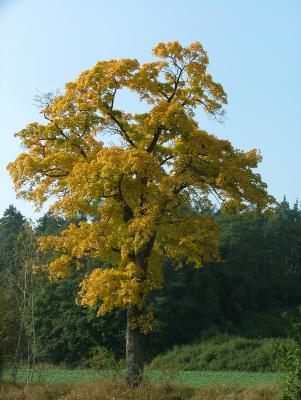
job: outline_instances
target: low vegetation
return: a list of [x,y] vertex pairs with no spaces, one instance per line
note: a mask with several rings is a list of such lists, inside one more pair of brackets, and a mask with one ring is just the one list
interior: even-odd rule
[[[218,385],[224,386],[257,387],[265,387],[278,386],[284,382],[285,374],[278,372],[248,372],[226,371],[182,371],[170,368],[168,371],[152,370],[146,370],[145,377],[145,381],[151,384],[164,383],[176,383],[187,387],[194,388]],[[122,382],[124,377],[124,369],[108,370],[97,371],[93,370],[82,370],[80,369],[70,370],[55,368],[43,368],[35,370],[31,384],[59,385],[66,384],[74,385],[75,384],[83,384],[95,381],[102,381],[108,379],[118,382]],[[17,376],[17,383],[20,385],[25,384],[27,379],[27,369],[19,369]],[[4,376],[4,381],[8,382],[10,377],[10,371],[6,370]]]
[[74,386],[64,385],[59,385],[55,386],[49,385],[34,385],[26,387],[22,387],[7,385],[0,385],[0,400],[7,400],[100,400],[190,400],[273,400],[278,392],[278,387],[260,387],[252,388],[248,387],[222,386],[213,386],[195,389],[167,383],[151,385],[146,383],[134,390],[128,390],[125,384],[110,380],[104,380],[85,384],[79,384]]
[[285,370],[287,369],[285,365],[279,365],[278,354],[277,354],[279,346],[285,349],[291,350],[295,349],[297,345],[293,340],[285,339],[250,339],[239,337],[224,335],[219,335],[213,338],[208,339],[200,343],[192,344],[181,346],[176,346],[170,351],[162,355],[155,357],[149,366],[153,369],[168,370],[176,365],[179,370],[189,371],[191,370],[214,371],[240,371],[261,372]]
[[[78,307],[74,302],[82,271],[78,271],[64,280],[50,283],[41,271],[32,273],[36,258],[35,247],[35,236],[57,233],[71,222],[46,214],[32,230],[28,222],[14,207],[10,207],[0,219],[0,371],[4,371],[4,383],[0,384],[0,400],[53,400],[92,399],[187,400],[271,400],[301,400],[300,349],[300,317],[296,306],[301,303],[300,276],[300,254],[301,210],[296,205],[292,210],[284,200],[274,215],[248,218],[226,217],[219,211],[214,212],[221,229],[220,250],[222,262],[206,266],[197,272],[192,265],[175,272],[172,260],[167,260],[164,269],[167,284],[153,301],[155,319],[153,332],[146,337],[146,381],[140,389],[128,392],[123,382],[124,360],[125,313],[117,311],[100,319],[95,317],[95,312]],[[15,386],[8,384],[14,380],[9,367],[18,369]],[[24,364],[34,368],[33,382],[24,368]],[[278,364],[275,359],[280,355],[286,363]],[[48,255],[43,253],[42,258],[47,260]],[[289,316],[282,319],[284,311]]]

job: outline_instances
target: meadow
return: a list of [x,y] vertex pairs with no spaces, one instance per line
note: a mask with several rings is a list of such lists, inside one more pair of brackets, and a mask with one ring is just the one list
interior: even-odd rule
[[0,400],[121,400],[232,400],[274,400],[279,390],[284,377],[281,373],[260,373],[184,371],[173,376],[159,371],[148,371],[144,383],[138,388],[134,390],[128,390],[121,376],[111,371],[100,372],[87,370],[67,370],[50,368],[36,371],[33,384],[25,386],[26,374],[25,369],[19,371],[18,378],[18,384],[14,386],[4,382],[0,385]]
[[26,386],[27,370],[23,368],[18,370],[17,379],[17,385],[14,386],[8,383],[11,371],[6,370],[3,375],[3,381],[0,385],[0,400],[123,400],[233,400],[273,400],[277,394],[285,377],[285,373],[264,372],[204,371],[168,371],[150,370],[146,371],[143,385],[137,389],[129,391],[125,386],[123,376],[125,371],[111,370],[101,371],[76,369],[72,370],[56,368],[37,368],[34,373],[32,383]]
[[[145,382],[150,384],[163,383],[184,385],[185,387],[194,388],[217,385],[226,386],[249,387],[272,387],[279,386],[284,380],[286,374],[278,372],[246,372],[224,371],[173,371],[147,370],[145,373]],[[32,383],[37,384],[57,385],[64,384],[86,383],[108,379],[118,382],[123,380],[124,371],[116,371],[110,370],[100,371],[76,369],[72,370],[56,368],[47,368],[43,369],[36,369],[34,373]],[[18,369],[17,380],[17,384],[26,384],[27,369]],[[10,371],[8,370],[4,372],[4,381],[9,381]]]
[[[201,342],[188,345],[176,346],[169,351],[156,357],[145,366],[144,381],[142,387],[131,392],[127,390],[124,381],[125,370],[122,363],[102,369],[97,369],[95,365],[109,365],[112,361],[110,353],[98,352],[98,358],[92,358],[95,363],[94,368],[87,368],[79,367],[71,369],[44,364],[37,365],[31,375],[26,368],[18,368],[17,373],[17,386],[10,385],[11,369],[4,370],[2,385],[0,391],[0,400],[55,400],[87,400],[107,399],[114,400],[153,400],[215,400],[244,400],[273,400],[281,388],[285,380],[286,372],[276,368],[275,355],[275,346],[279,341],[275,339],[265,339],[255,340],[227,335],[217,335]],[[295,343],[284,338],[280,342],[282,346],[293,347]],[[29,378],[30,384],[26,384]]]

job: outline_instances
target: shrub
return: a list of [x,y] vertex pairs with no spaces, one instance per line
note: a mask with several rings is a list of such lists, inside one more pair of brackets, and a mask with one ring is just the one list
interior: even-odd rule
[[105,347],[101,346],[96,346],[91,348],[89,359],[84,362],[84,366],[87,367],[99,370],[104,369],[111,369],[116,368],[117,364],[115,357],[112,351],[111,351]]
[[156,356],[150,364],[150,368],[159,369],[168,369],[175,365],[181,370],[208,370],[217,371],[222,370],[239,371],[262,372],[286,370],[285,366],[280,366],[277,362],[277,349],[280,344],[289,351],[294,351],[297,345],[293,340],[285,339],[249,339],[224,335],[219,335],[211,339],[208,339],[200,343],[176,347],[172,350],[162,355]]
[[290,317],[286,314],[283,315],[290,322],[290,331],[291,335],[295,340],[297,344],[296,348],[291,349],[287,349],[280,345],[278,349],[280,362],[281,364],[286,366],[289,372],[286,381],[285,385],[283,389],[277,398],[277,400],[297,400],[301,399],[301,307],[299,308],[299,314],[294,317]]

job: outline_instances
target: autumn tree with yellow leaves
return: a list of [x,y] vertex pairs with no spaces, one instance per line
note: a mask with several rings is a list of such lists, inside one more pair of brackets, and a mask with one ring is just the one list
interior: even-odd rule
[[[91,271],[81,283],[78,301],[83,306],[99,306],[99,317],[119,306],[127,308],[126,352],[127,385],[134,387],[140,383],[143,372],[143,335],[151,328],[151,314],[147,308],[148,293],[163,286],[162,262],[164,257],[191,262],[197,267],[218,257],[216,224],[211,217],[196,212],[192,206],[195,199],[209,201],[212,194],[219,197],[227,206],[242,209],[254,205],[259,209],[265,209],[273,200],[268,194],[259,174],[253,172],[261,158],[256,150],[245,152],[236,149],[226,140],[221,140],[201,129],[195,119],[195,109],[200,106],[206,113],[218,119],[223,113],[223,107],[228,101],[221,85],[215,82],[207,71],[208,57],[201,44],[197,41],[184,48],[177,42],[159,43],[152,52],[160,60],[142,64],[135,59],[100,61],[91,69],[80,74],[76,81],[67,83],[64,94],[48,98],[41,112],[45,118],[45,124],[32,123],[16,134],[25,149],[8,168],[19,196],[34,202],[38,208],[49,198],[53,201],[51,209],[69,218],[82,214],[88,218],[78,224],[71,224],[60,235],[40,238],[40,250],[51,250],[55,256],[46,267],[52,280],[67,276],[71,269],[84,267],[86,259],[102,260],[111,268],[99,266]],[[125,90],[133,91],[145,105],[145,112],[134,114],[117,107],[119,93]],[[108,144],[113,136],[114,144]]]

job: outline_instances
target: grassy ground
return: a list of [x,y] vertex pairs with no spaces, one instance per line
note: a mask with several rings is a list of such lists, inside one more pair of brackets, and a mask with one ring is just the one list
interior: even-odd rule
[[[244,387],[277,387],[284,381],[284,373],[254,373],[250,372],[216,371],[166,371],[150,370],[145,372],[146,382],[153,383],[165,382],[166,383],[178,383],[190,388],[195,388],[216,385]],[[53,385],[65,384],[84,383],[91,382],[108,378],[120,381],[124,372],[84,370],[70,370],[54,368],[47,368],[45,369],[36,369],[33,378],[33,383],[41,383]],[[17,382],[21,384],[26,383],[27,369],[19,369],[17,377]],[[5,371],[4,378],[6,382],[9,378],[9,371]]]
[[[150,375],[150,381],[155,382],[161,381],[162,382],[176,382],[192,388],[211,386],[215,385],[222,386],[252,387],[270,386],[274,387],[281,384],[284,380],[284,374],[278,373],[257,373],[243,372],[223,371],[219,372],[215,371],[184,371],[174,375],[165,375],[158,371],[152,371]],[[161,379],[156,379],[156,374],[161,375]]]
[[258,387],[254,388],[244,387],[209,386],[195,389],[173,384],[166,383],[156,384],[145,384],[135,390],[128,390],[124,384],[125,383],[103,379],[102,380],[83,384],[63,385],[56,385],[38,384],[26,386],[14,386],[6,384],[0,384],[0,400],[274,400],[277,393],[278,389],[274,387]]

